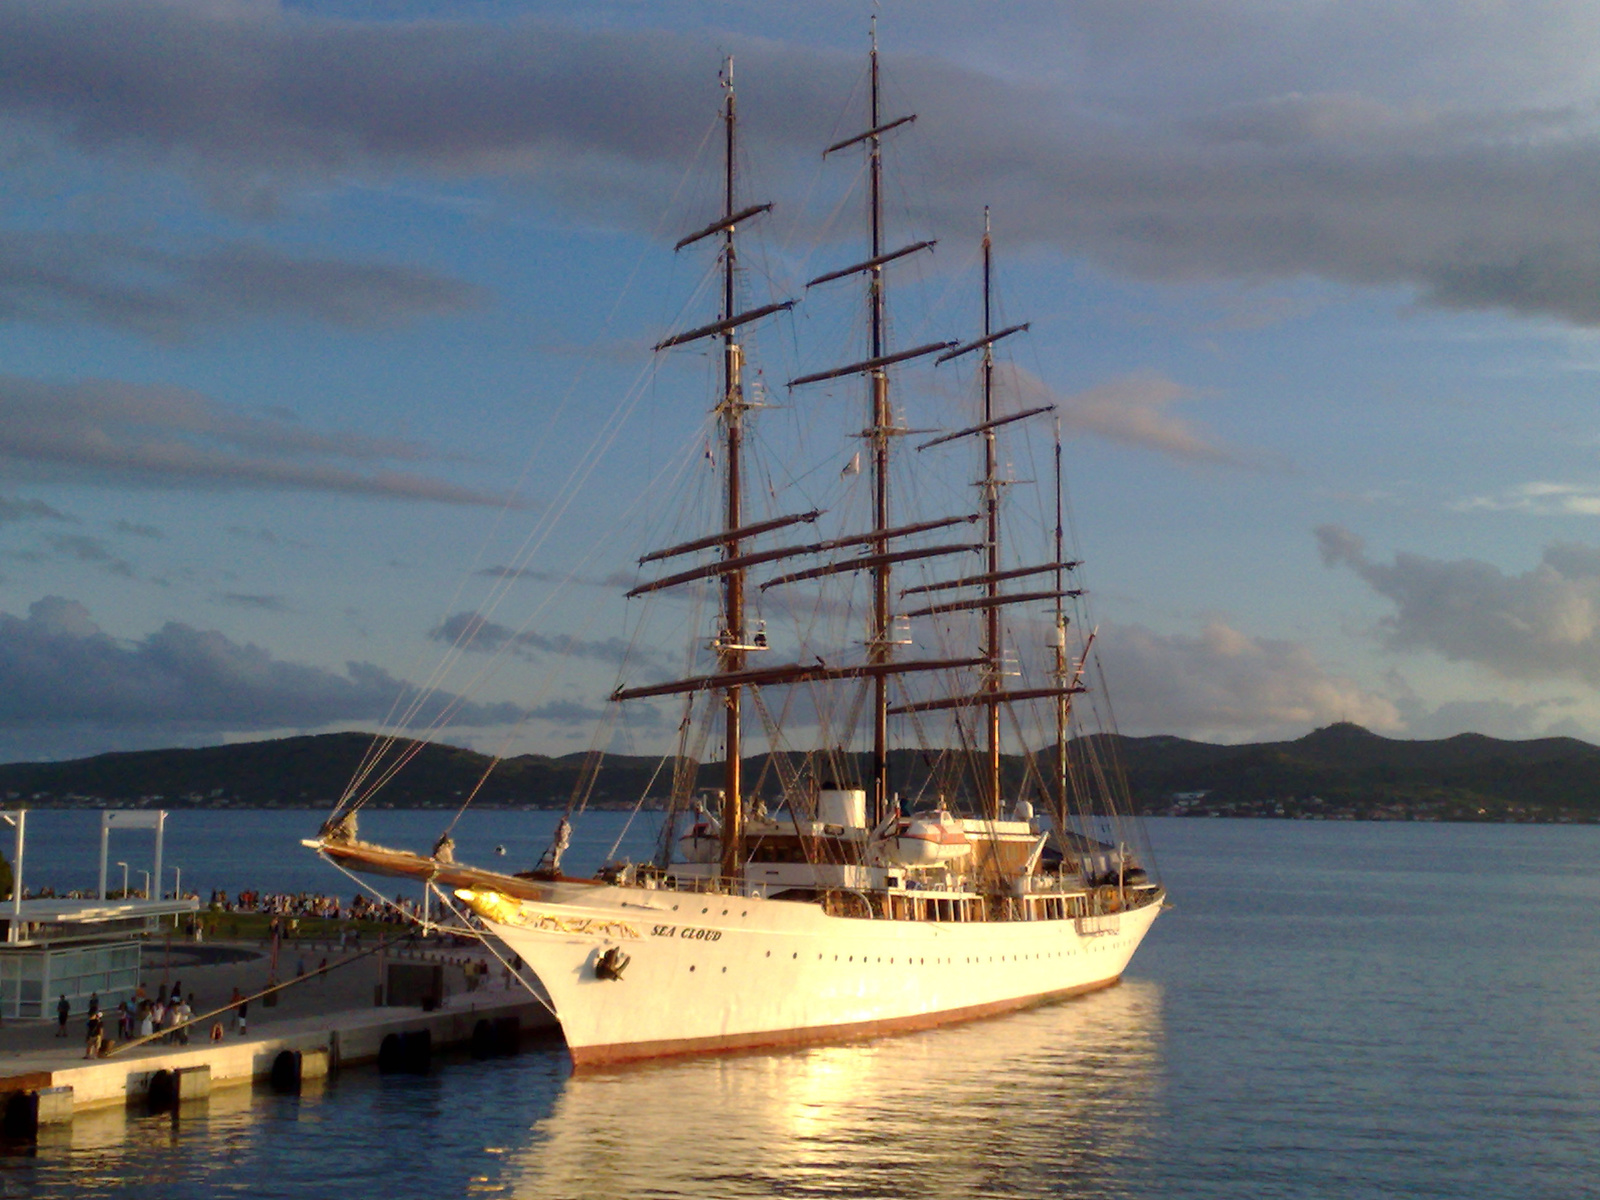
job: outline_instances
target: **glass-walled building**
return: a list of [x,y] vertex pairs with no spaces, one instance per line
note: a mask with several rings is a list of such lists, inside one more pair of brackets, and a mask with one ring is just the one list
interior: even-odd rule
[[115,1007],[118,1000],[131,999],[141,980],[141,950],[144,939],[159,930],[162,918],[196,912],[198,900],[120,901],[42,899],[0,904],[0,1015],[7,1019],[54,1018],[60,998],[65,996],[75,1017],[85,1014],[89,997],[97,995],[102,1011]]

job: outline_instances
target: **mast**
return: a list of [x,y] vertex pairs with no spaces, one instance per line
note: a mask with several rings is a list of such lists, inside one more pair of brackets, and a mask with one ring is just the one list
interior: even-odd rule
[[[742,542],[737,533],[743,525],[741,463],[744,405],[738,326],[729,325],[722,333],[724,344],[722,389],[719,415],[725,429],[725,508],[723,554],[725,561],[739,558]],[[721,820],[720,873],[733,886],[741,872],[743,837],[742,777],[742,688],[734,683],[725,689],[725,761]],[[735,316],[736,253],[735,238],[736,102],[733,78],[733,60],[730,54],[725,68],[725,141],[723,287],[722,321],[732,321]],[[745,568],[735,565],[724,573],[724,600],[723,625],[718,644],[718,672],[735,675],[745,668]]]
[[1069,685],[1067,655],[1066,618],[1063,602],[1065,593],[1064,522],[1062,451],[1060,420],[1058,416],[1055,423],[1054,456],[1055,480],[1055,511],[1054,548],[1056,587],[1055,618],[1052,636],[1056,681],[1063,691],[1055,699],[1057,765],[1055,827],[1060,848],[1066,852],[1066,819],[1068,808],[1068,780],[1067,731],[1071,699],[1066,689]]
[[[980,598],[938,603],[910,611],[907,617],[979,610],[985,615],[980,648],[983,675],[976,695],[902,706],[892,711],[928,711],[970,701],[984,716],[982,763],[975,769],[979,802],[985,819],[997,820],[1001,813],[1001,709],[1009,701],[1053,696],[1073,690],[1057,661],[1057,687],[1007,692],[1004,687],[1004,647],[1000,617],[1002,606],[1054,599],[1059,622],[1064,584],[1062,571],[1073,566],[1062,561],[1059,500],[1054,563],[1003,570],[1001,564],[1000,495],[1004,480],[1000,478],[996,434],[1001,427],[1054,410],[1051,404],[1000,417],[995,416],[994,375],[994,344],[1029,328],[1027,323],[994,329],[991,212],[985,207],[982,246],[982,336],[938,356],[937,365],[981,349],[981,420],[976,425],[931,439],[916,447],[919,451],[963,437],[983,437],[982,513],[986,567],[979,575],[910,588],[901,595],[982,584],[983,592]],[[1001,583],[1048,572],[1056,576],[1053,592],[1003,592]]]
[[997,821],[1001,808],[1000,782],[1001,764],[999,693],[1002,685],[1002,654],[999,601],[1000,547],[996,436],[994,425],[993,396],[994,363],[992,333],[992,250],[989,209],[984,207],[985,230],[982,243],[983,259],[983,316],[982,419],[987,427],[984,432],[984,474],[983,483],[988,582],[986,586],[987,607],[982,652],[986,661],[985,744],[986,755],[983,802],[986,817]]
[[[890,564],[887,558],[889,518],[888,486],[890,418],[887,366],[879,366],[871,372],[871,400],[868,427],[872,441],[873,529],[879,535],[872,544],[880,562],[873,569],[873,604],[869,642],[869,664],[885,664],[891,659]],[[870,267],[867,274],[870,327],[870,360],[885,358],[885,278],[883,270],[883,216],[880,87],[875,15],[871,27],[869,140]],[[885,817],[888,801],[888,678],[881,674],[873,680],[872,824],[875,828]]]
[[869,59],[869,128],[824,149],[823,156],[864,143],[868,152],[870,254],[866,260],[812,279],[807,288],[858,273],[866,275],[870,345],[869,358],[843,367],[807,374],[789,381],[790,388],[858,373],[869,377],[868,420],[863,436],[870,440],[869,464],[873,507],[870,562],[873,593],[867,640],[868,674],[873,678],[871,792],[872,824],[877,825],[886,814],[889,794],[888,747],[888,677],[892,661],[891,567],[897,556],[888,549],[895,532],[890,525],[889,482],[889,445],[895,434],[890,403],[888,368],[894,364],[951,349],[953,342],[936,342],[892,353],[887,350],[886,293],[885,266],[935,245],[926,240],[891,251],[884,250],[882,136],[915,120],[915,113],[884,122],[881,108],[879,59],[874,16]]

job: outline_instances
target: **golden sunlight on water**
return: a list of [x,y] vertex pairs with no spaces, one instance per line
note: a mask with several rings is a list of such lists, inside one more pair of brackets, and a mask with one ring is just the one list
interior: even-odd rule
[[507,1155],[503,1179],[485,1189],[526,1198],[591,1195],[696,1197],[1016,1195],[1060,1188],[1062,1194],[1116,1193],[1111,1173],[1139,1160],[1160,1096],[1161,993],[1155,983],[1131,982],[1102,993],[1013,1015],[910,1036],[783,1054],[701,1059],[569,1079],[550,1116],[535,1127],[526,1146]]

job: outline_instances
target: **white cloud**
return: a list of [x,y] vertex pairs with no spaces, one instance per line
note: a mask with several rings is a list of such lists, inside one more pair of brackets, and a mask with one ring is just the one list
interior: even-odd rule
[[1194,399],[1192,391],[1159,374],[1138,374],[1125,376],[1070,395],[1055,395],[1043,381],[1021,367],[1008,367],[1007,372],[1014,373],[1023,406],[1049,402],[1056,405],[1064,433],[1088,433],[1122,443],[1156,451],[1186,461],[1240,465],[1247,461],[1246,456],[1219,443],[1171,410],[1178,404]]
[[1249,636],[1220,621],[1212,621],[1198,634],[1160,634],[1140,625],[1103,627],[1097,652],[1106,664],[1120,727],[1126,732],[1166,733],[1227,742],[1270,740],[1296,736],[1311,728],[1343,720],[1390,733],[1404,726],[1394,703],[1323,667],[1307,647],[1295,642]]
[[1494,494],[1467,498],[1451,506],[1457,511],[1509,511],[1538,516],[1600,516],[1600,485],[1567,484],[1535,480]]
[[1519,575],[1508,575],[1492,564],[1468,558],[1448,561],[1399,552],[1391,563],[1374,562],[1365,553],[1362,540],[1345,529],[1326,525],[1316,531],[1325,565],[1348,567],[1396,608],[1381,624],[1385,638],[1394,648],[1431,650],[1451,660],[1478,664],[1512,680],[1577,679],[1592,687],[1600,686],[1600,548],[1573,543],[1547,546],[1538,565]]

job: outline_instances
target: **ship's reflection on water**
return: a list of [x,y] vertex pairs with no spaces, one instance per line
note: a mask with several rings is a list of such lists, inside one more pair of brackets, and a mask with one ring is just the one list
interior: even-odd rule
[[538,1122],[524,1147],[507,1152],[503,1177],[479,1181],[483,1190],[533,1199],[590,1195],[720,1197],[1110,1196],[1130,1193],[1162,1100],[1160,988],[1149,982],[1130,982],[1106,992],[1013,1015],[920,1034],[786,1054],[693,1060],[568,1079],[548,1118]]

